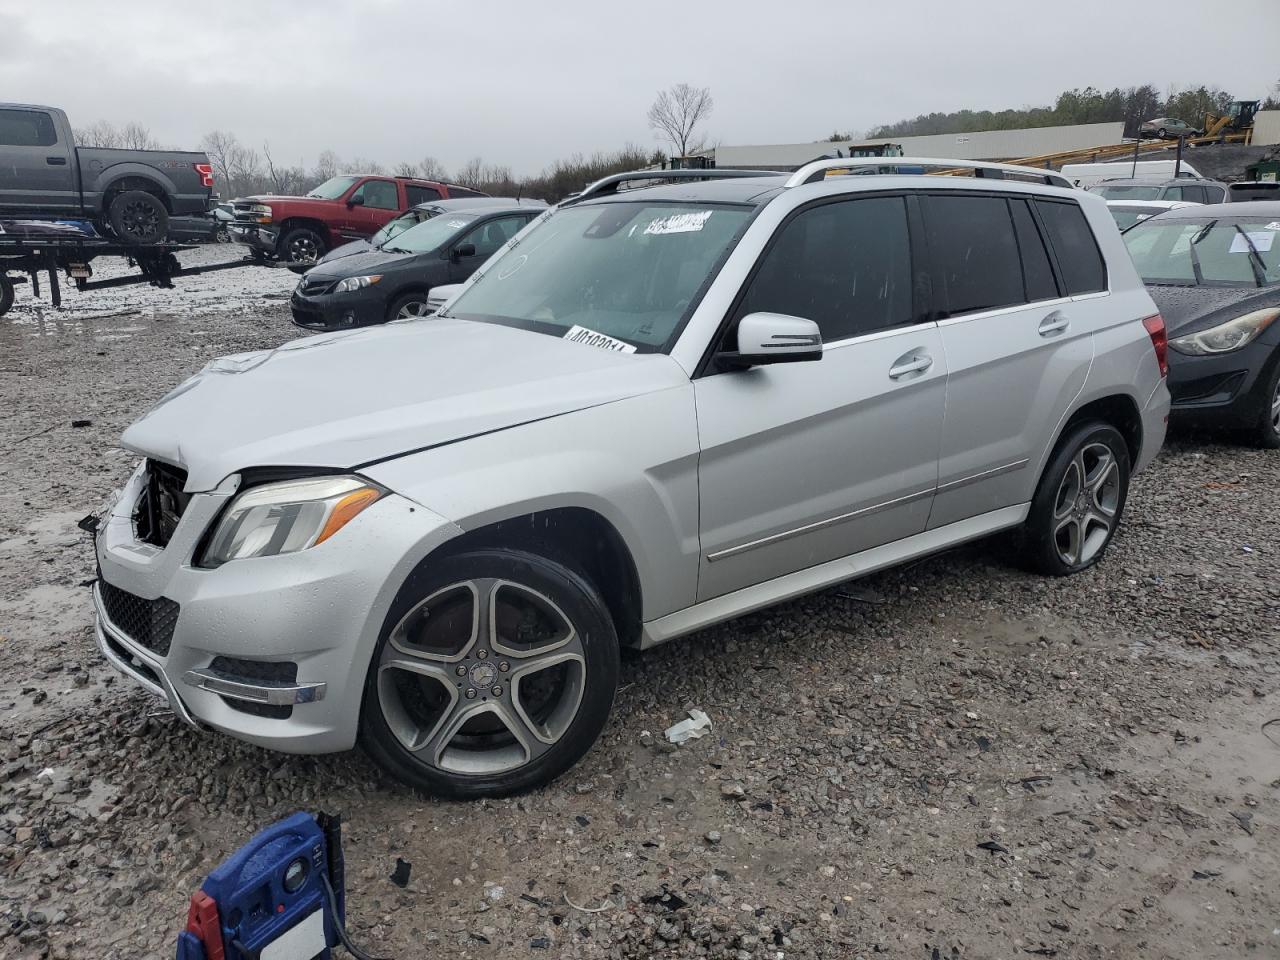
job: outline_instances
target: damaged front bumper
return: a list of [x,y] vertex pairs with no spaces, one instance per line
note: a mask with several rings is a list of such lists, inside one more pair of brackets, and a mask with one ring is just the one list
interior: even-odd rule
[[113,667],[168,704],[179,719],[190,726],[214,729],[267,748],[297,753],[319,753],[349,749],[354,745],[368,664],[394,595],[419,559],[459,531],[456,526],[416,504],[391,493],[363,512],[330,541],[297,553],[235,560],[209,570],[195,565],[204,536],[238,488],[238,477],[229,478],[215,490],[192,495],[168,543],[162,548],[138,539],[133,513],[146,489],[146,465],[138,469],[99,526],[95,542],[100,581],[93,588],[98,649]]
[[227,226],[227,232],[232,242],[243,244],[258,252],[269,255],[274,255],[277,251],[279,232],[274,227],[236,222],[230,222]]

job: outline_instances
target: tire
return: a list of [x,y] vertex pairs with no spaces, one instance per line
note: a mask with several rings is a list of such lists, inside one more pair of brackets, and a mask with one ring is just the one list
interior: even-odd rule
[[231,243],[231,238],[229,232],[225,226],[220,226],[215,234],[215,242],[222,244]]
[[1021,553],[1028,568],[1047,575],[1064,576],[1077,573],[1099,562],[1115,534],[1127,499],[1131,467],[1129,450],[1123,437],[1114,427],[1097,420],[1077,425],[1059,442],[1042,476],[1022,530]]
[[295,227],[284,233],[279,242],[279,259],[285,262],[296,263],[315,263],[326,251],[323,238],[309,227]]
[[10,310],[15,300],[15,292],[13,283],[6,277],[0,274],[0,316],[2,316]]
[[1162,140],[1167,139],[1167,133],[1166,129],[1162,127],[1158,131],[1158,137]]
[[[410,575],[392,605],[369,666],[361,706],[360,743],[373,760],[400,781],[432,795],[457,799],[504,796],[547,784],[578,761],[597,739],[610,713],[619,675],[619,642],[608,610],[594,584],[565,564],[520,549],[484,548],[450,556],[447,561],[426,564]],[[494,633],[487,628],[489,609],[499,610]],[[547,640],[531,638],[535,630]]]
[[108,209],[108,219],[115,234],[123,243],[137,245],[157,243],[166,240],[170,216],[160,199],[149,193],[138,190],[123,191],[113,198]]
[[427,309],[428,295],[427,291],[414,291],[405,294],[394,300],[388,308],[386,318],[388,322],[400,319],[409,319],[428,316]]
[[1258,422],[1255,431],[1255,441],[1258,446],[1265,449],[1280,449],[1280,351],[1277,351],[1271,364],[1271,370],[1263,396]]

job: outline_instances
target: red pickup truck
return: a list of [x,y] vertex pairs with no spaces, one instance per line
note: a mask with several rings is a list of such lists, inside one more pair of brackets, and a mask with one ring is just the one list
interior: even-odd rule
[[249,247],[254,256],[264,259],[270,257],[293,263],[313,262],[329,250],[353,240],[368,238],[399,213],[420,204],[446,198],[481,197],[487,195],[460,186],[406,177],[342,175],[327,180],[303,197],[257,196],[236,199],[233,204],[234,220],[227,226],[230,239]]

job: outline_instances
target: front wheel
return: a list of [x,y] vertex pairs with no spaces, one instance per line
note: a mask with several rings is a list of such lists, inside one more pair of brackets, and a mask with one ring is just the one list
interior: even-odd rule
[[416,571],[400,590],[374,653],[365,684],[361,714],[361,743],[373,759],[401,781],[435,795],[457,799],[507,795],[546,784],[573,765],[597,739],[610,713],[619,673],[619,644],[608,610],[594,585],[570,567],[533,553],[494,547],[462,553]]
[[292,263],[314,263],[326,252],[323,238],[315,231],[307,227],[295,227],[284,234],[280,241],[279,249],[281,260]]
[[169,222],[168,213],[160,199],[149,193],[137,189],[120,193],[112,200],[108,208],[108,218],[115,235],[125,243],[135,245],[158,243],[166,240]]
[[0,273],[0,316],[2,316],[10,310],[14,302],[15,297],[14,284],[4,275]]
[[1098,562],[1113,538],[1121,518],[1127,495],[1131,470],[1129,449],[1122,435],[1111,425],[1096,421],[1080,424],[1061,440],[1041,478],[1022,532],[1023,558],[1032,569],[1048,575],[1063,576],[1079,572]]
[[392,302],[387,312],[387,321],[415,319],[429,316],[432,312],[428,304],[428,293],[419,291],[403,295]]

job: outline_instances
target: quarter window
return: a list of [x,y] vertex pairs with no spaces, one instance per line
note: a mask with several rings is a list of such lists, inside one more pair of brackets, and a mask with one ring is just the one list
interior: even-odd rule
[[925,198],[926,229],[936,288],[942,293],[948,317],[1025,303],[1022,264],[1008,204],[1003,197],[934,195]]
[[57,135],[51,116],[43,111],[0,109],[0,145],[11,146],[41,147],[56,145]]
[[1083,212],[1077,203],[1036,199],[1036,205],[1047,231],[1068,294],[1077,295],[1106,290],[1107,282],[1105,263]]
[[819,325],[824,341],[830,342],[913,322],[911,260],[905,201],[900,197],[876,197],[829,203],[804,210],[786,223],[763,259],[736,315],[740,317],[753,312],[773,312],[811,319]]

